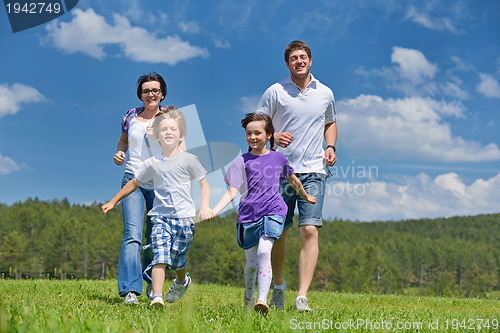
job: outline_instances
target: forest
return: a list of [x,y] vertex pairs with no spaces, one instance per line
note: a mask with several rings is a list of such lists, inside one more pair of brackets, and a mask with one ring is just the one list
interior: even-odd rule
[[[430,295],[445,296],[484,297],[491,292],[498,294],[500,290],[500,214],[381,222],[361,222],[340,220],[326,221],[320,231],[320,252],[314,279],[311,288],[317,290],[356,292]],[[100,202],[89,205],[71,205],[67,199],[47,201],[29,198],[24,202],[19,202],[9,205],[0,204],[0,273],[2,279],[116,279],[119,254],[123,229],[121,210],[118,206],[104,217],[100,210]],[[188,270],[195,282],[243,286],[244,251],[237,246],[235,236],[236,213],[232,212],[209,222],[197,223],[195,237],[188,254]],[[285,273],[288,285],[292,289],[297,287],[297,269],[300,244],[298,228],[289,230],[287,244],[288,250]],[[174,277],[170,271],[166,277]]]

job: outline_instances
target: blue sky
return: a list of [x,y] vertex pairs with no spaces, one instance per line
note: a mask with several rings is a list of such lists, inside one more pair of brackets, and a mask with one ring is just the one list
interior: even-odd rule
[[[500,3],[495,0],[461,1],[390,1],[197,1],[81,0],[75,8],[58,19],[25,31],[12,34],[4,8],[0,10],[0,202],[8,205],[34,196],[44,200],[68,198],[71,203],[102,202],[111,198],[119,187],[124,169],[114,165],[113,158],[120,133],[120,120],[127,110],[141,105],[135,94],[135,82],[141,74],[156,71],[165,77],[169,89],[165,103],[181,107],[195,104],[196,112],[190,122],[202,125],[188,128],[191,146],[220,142],[233,143],[246,150],[244,133],[238,124],[245,113],[253,111],[266,88],[289,74],[283,59],[284,48],[292,39],[304,40],[311,46],[313,61],[311,73],[335,92],[338,119],[338,162],[331,172],[336,176],[328,181],[324,217],[366,221],[449,216],[499,212],[500,192],[500,42]],[[224,191],[219,170],[208,177],[212,190],[212,206]]]

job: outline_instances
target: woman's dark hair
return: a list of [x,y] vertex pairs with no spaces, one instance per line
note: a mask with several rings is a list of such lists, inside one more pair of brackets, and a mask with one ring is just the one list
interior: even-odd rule
[[142,86],[145,82],[149,82],[156,81],[160,83],[160,88],[162,92],[163,96],[162,102],[165,97],[166,97],[167,93],[167,87],[165,82],[162,76],[154,72],[140,76],[137,82],[137,94],[138,98],[142,101]]
[[[249,113],[245,115],[245,118],[241,120],[241,123],[242,127],[246,129],[247,125],[252,122],[257,121],[264,121],[265,125],[264,127],[266,134],[271,134],[270,143],[270,149],[274,151],[274,128],[272,122],[272,120],[268,115],[256,113]],[[250,146],[248,152],[252,150]]]

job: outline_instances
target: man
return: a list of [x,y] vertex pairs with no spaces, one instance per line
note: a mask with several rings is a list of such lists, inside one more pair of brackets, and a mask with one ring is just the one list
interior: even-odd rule
[[[301,247],[299,258],[299,287],[294,307],[299,311],[311,311],[308,305],[307,295],[314,273],[318,256],[318,230],[322,225],[321,215],[326,183],[326,174],[324,165],[333,166],[336,161],[335,148],[337,133],[336,117],[333,92],[314,78],[310,72],[312,61],[310,47],[302,41],[294,41],[288,45],[285,51],[285,62],[291,76],[269,87],[263,95],[256,111],[270,116],[273,120],[275,143],[279,146],[277,150],[285,154],[296,175],[301,181],[308,194],[316,197],[317,201],[316,206],[306,202],[285,182],[280,183],[280,191],[288,207],[284,230],[280,239],[274,243],[272,254],[272,261],[274,286],[271,302],[276,308],[284,309],[284,290],[287,284],[283,277],[283,269],[286,252],[286,237],[288,229],[293,225],[294,210],[297,203],[299,214],[298,226],[300,231]],[[327,148],[323,150],[323,137]]]

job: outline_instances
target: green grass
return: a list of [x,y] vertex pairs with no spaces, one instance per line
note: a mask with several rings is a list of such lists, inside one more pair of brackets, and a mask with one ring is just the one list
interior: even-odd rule
[[[284,311],[272,309],[267,316],[242,310],[242,288],[217,285],[202,285],[193,283],[183,298],[177,304],[167,304],[163,310],[149,310],[149,300],[144,296],[139,296],[140,306],[126,306],[117,294],[116,280],[72,280],[66,281],[52,280],[0,280],[0,332],[206,332],[251,332],[324,331],[337,328],[344,332],[461,332],[466,331],[499,332],[500,302],[494,299],[478,299],[359,294],[320,292],[311,292],[308,299],[314,313],[297,313],[293,308],[295,292],[286,291],[286,307]],[[489,326],[478,330],[481,319],[484,326],[489,320]],[[167,280],[166,287],[171,283]]]

